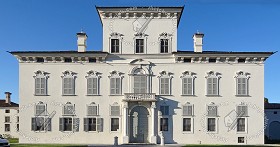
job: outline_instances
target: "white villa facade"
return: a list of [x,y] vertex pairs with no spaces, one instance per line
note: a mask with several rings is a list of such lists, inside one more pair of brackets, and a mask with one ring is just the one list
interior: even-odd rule
[[18,51],[10,52],[19,60],[19,86],[20,104],[22,108],[20,112],[20,130],[19,143],[59,143],[112,144],[116,135],[120,144],[135,143],[150,143],[154,144],[163,142],[173,144],[264,144],[263,134],[264,128],[264,62],[273,52],[228,52],[202,51],[202,45],[203,33],[194,33],[194,51],[177,51],[177,29],[183,9],[183,7],[163,7],[159,8],[143,7],[96,7],[103,26],[103,51],[86,51],[86,43],[87,35],[83,32],[77,33],[78,41],[78,51]]

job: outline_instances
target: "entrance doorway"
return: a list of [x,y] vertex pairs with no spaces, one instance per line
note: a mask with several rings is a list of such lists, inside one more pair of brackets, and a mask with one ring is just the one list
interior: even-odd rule
[[148,143],[148,131],[149,113],[146,107],[142,106],[137,106],[133,108],[130,113],[130,142],[133,143]]

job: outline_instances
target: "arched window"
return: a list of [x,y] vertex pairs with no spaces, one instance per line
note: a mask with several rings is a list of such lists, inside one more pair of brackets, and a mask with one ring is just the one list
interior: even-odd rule
[[100,73],[90,70],[92,71],[87,72],[88,75],[86,76],[87,82],[87,95],[99,95],[99,85]]
[[195,80],[196,76],[194,76],[194,73],[189,71],[184,71],[186,72],[183,72],[181,77],[182,81],[182,95],[194,95],[194,78]]
[[35,95],[47,95],[47,80],[49,77],[47,72],[41,71],[39,70],[35,72],[35,77],[34,75],[35,83]]
[[207,94],[205,95],[212,96],[218,96],[219,94],[219,85],[220,73],[211,71],[207,73],[206,80],[207,84],[206,82],[207,86],[206,86],[207,88]]
[[76,73],[69,71],[65,71],[64,73],[63,71],[62,81],[63,79],[62,83],[63,81],[62,88],[63,86],[62,93],[64,95],[75,95],[75,83]]
[[64,105],[63,110],[63,115],[75,115],[75,105],[70,102],[68,102]]
[[249,95],[248,90],[248,83],[249,77],[250,79],[249,73],[245,73],[242,71],[240,71],[236,73],[237,75],[236,77],[235,75],[236,81],[236,95],[239,96],[247,96]]

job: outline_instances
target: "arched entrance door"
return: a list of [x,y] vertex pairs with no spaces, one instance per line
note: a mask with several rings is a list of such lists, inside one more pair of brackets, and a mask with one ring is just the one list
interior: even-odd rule
[[133,143],[148,143],[148,119],[149,113],[146,107],[142,106],[137,106],[133,108],[130,113],[130,142]]
[[269,128],[269,139],[278,140],[280,139],[280,133],[279,135],[280,129],[280,122],[276,121],[274,121],[270,123]]

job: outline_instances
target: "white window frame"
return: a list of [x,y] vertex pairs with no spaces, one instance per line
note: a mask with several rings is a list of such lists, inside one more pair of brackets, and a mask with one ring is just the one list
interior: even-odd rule
[[[195,87],[194,89],[195,85],[195,77],[196,79],[195,73],[188,71],[184,71],[186,72],[183,72],[181,77],[180,77],[182,80],[182,96],[194,96],[195,94]],[[184,79],[187,79],[185,78],[190,78],[192,80],[191,83],[191,93],[184,93],[185,86],[186,84],[184,83]],[[188,92],[188,82],[187,84],[187,87],[186,88]]]
[[[236,96],[249,96],[249,77],[250,79],[249,73],[241,71],[240,71],[238,72],[237,72],[235,77],[234,77],[236,81]],[[245,93],[240,92],[242,93],[237,92],[239,91],[239,86],[240,86],[238,82],[238,79],[245,79]],[[241,91],[243,91],[242,88]]]
[[[187,116],[183,116],[182,119],[181,123],[182,121],[182,130],[183,134],[193,134],[194,132],[194,117]],[[191,130],[189,131],[184,131],[184,119],[190,119],[191,121]]]
[[[33,125],[32,120],[35,119],[35,123],[36,123],[36,119],[38,118],[42,118],[43,120],[43,124],[41,124],[45,126],[44,127],[42,130],[37,130],[35,127],[35,131],[34,129],[33,131],[31,127],[31,131],[38,132],[40,132],[45,133],[49,131],[50,133],[52,130],[52,123],[51,125],[52,121],[52,118],[50,118],[46,116],[36,116],[31,118],[31,124],[33,128]],[[34,126],[37,127],[37,126],[38,125]],[[48,124],[45,124],[46,123]]]
[[[42,96],[40,95],[44,96],[47,95],[47,89],[48,91],[47,84],[48,86],[47,82],[49,77],[49,73],[39,70],[35,72],[35,76],[33,76],[35,81],[34,90],[34,95],[37,96]],[[39,85],[41,86],[37,87],[35,86],[37,85],[38,85],[37,81],[38,83],[37,79],[39,79],[40,81]],[[44,80],[44,85],[40,84],[43,82],[41,80]],[[35,92],[38,90],[39,90],[39,92]],[[43,89],[43,93],[42,91]]]
[[[94,103],[93,101],[91,104],[87,105],[87,112],[87,116],[97,116],[99,115],[99,105]],[[89,111],[89,107],[96,107],[96,114],[94,115],[95,114],[90,114],[88,113]]]
[[[116,32],[114,32],[110,34],[109,41],[109,53],[116,54],[121,54],[122,52],[122,43],[123,37],[122,36],[124,35]],[[111,47],[111,43],[112,39],[116,39],[119,40],[119,52],[112,52]]]
[[[80,127],[80,119],[78,118],[76,118],[72,116],[63,116],[59,118],[59,131],[64,132],[78,132]],[[67,119],[65,118],[70,119],[72,120],[71,129],[72,130],[65,130],[65,123],[64,119]],[[60,119],[61,119],[63,120],[62,125],[63,125],[63,129],[61,130],[60,126],[61,124]],[[76,125],[78,125],[78,128],[76,128]],[[77,120],[78,122],[78,123],[76,122]]]
[[[209,133],[213,133],[217,134],[218,132],[218,117],[207,117],[206,126],[206,132]],[[215,131],[208,131],[208,119],[211,118],[215,119]]]
[[[209,133],[218,133],[218,128],[219,124],[218,126],[219,115],[218,108],[219,108],[215,103],[211,102],[210,104],[206,105],[206,111],[207,109],[206,116],[207,116],[206,119],[207,119],[206,122],[206,132]],[[208,131],[208,118],[215,118],[215,131]],[[209,106],[216,107],[216,115],[209,115],[209,108],[208,110]]]
[[[98,71],[94,71],[90,70],[92,71],[87,72],[87,76],[85,77],[87,80],[87,94],[88,96],[95,95],[100,95],[100,88],[99,90],[100,86],[100,77],[101,79],[100,73],[96,72]],[[89,89],[91,88],[92,92],[93,91],[93,88],[90,87],[89,86],[89,79],[92,79],[90,78],[95,78],[96,80],[96,93],[93,92],[91,93],[89,93]],[[93,82],[92,84],[94,84]],[[93,85],[91,86],[93,87]]]
[[[70,103],[72,102],[66,102],[68,103],[64,104],[62,108],[63,116],[75,116],[76,112],[75,108],[75,104]],[[65,113],[65,109],[69,109],[66,107],[73,107],[73,113]]]
[[[145,80],[146,84],[146,85],[144,93],[150,93],[151,91],[151,76],[150,72],[148,68],[143,66],[144,65],[137,65],[131,69],[129,73],[129,79],[130,83],[129,83],[130,85],[128,86],[131,93],[135,93],[135,84],[134,79],[135,81],[135,76],[141,76],[145,77],[146,81]],[[142,62],[143,61],[142,59],[138,59],[138,61]]]
[[[162,54],[168,54],[172,52],[172,34],[171,34],[164,32],[160,34],[159,35],[158,41],[159,49],[159,53]],[[161,50],[161,39],[167,39],[168,41],[168,52],[166,52],[162,53]]]
[[[220,81],[220,77],[221,79],[220,73],[212,71],[209,71],[207,74],[206,78],[205,76],[206,80],[206,96],[219,96],[220,94],[220,90],[219,92],[220,83],[219,85]],[[212,90],[210,94],[209,91],[209,86],[208,79],[211,79],[209,78],[217,79],[217,82],[215,88],[213,85],[213,81],[212,83]],[[213,89],[216,88],[216,93],[213,93],[214,90]]]
[[[66,70],[68,71],[63,72],[63,76],[61,76],[62,78],[62,95],[65,96],[72,96],[70,95],[74,96],[75,94],[75,83],[76,85],[75,81],[76,77],[76,73],[75,73],[71,71]],[[65,93],[64,80],[65,78],[69,78],[73,80],[71,84],[72,92],[73,93]]]
[[[171,82],[173,77],[171,72],[162,71],[158,74],[161,74],[158,76],[159,80],[159,95],[171,95],[172,89],[172,85],[171,87],[172,83]],[[165,88],[163,87],[162,87],[162,83],[161,83],[164,78],[168,79],[168,84],[167,82],[168,86],[167,93],[166,92],[164,89],[165,93],[162,93],[162,88]]]
[[[123,73],[122,73],[118,71],[112,71],[111,73],[110,71],[110,76],[108,76],[110,80],[109,82],[111,83],[109,85],[110,95],[122,95],[122,85]],[[115,83],[114,87],[112,87],[111,79],[115,79],[113,78],[119,78],[120,83],[119,82],[119,86],[120,84],[119,89],[117,93],[116,86],[116,80]],[[115,93],[112,93],[112,88],[113,88],[115,89]]]
[[[113,104],[109,106],[110,113],[109,111],[110,117],[109,124],[110,128],[109,126],[110,132],[114,132],[112,133],[116,132],[120,132],[121,130],[121,105],[120,105],[116,102],[113,103]],[[112,124],[111,119],[114,118],[118,118],[119,120],[119,129],[116,131],[112,131],[111,128],[112,130],[111,126]],[[112,114],[112,107],[119,107],[119,114],[116,115]]]
[[[158,125],[159,123],[159,132],[169,132],[170,130],[170,120],[168,116],[164,115],[162,116],[160,116],[158,121],[159,121]],[[161,119],[167,119],[167,131],[165,131],[161,130]]]
[[[134,54],[147,54],[147,36],[149,35],[142,33],[137,33],[136,35],[135,33],[134,42]],[[139,39],[143,39],[143,53],[136,53],[136,45],[137,47],[136,40]]]

